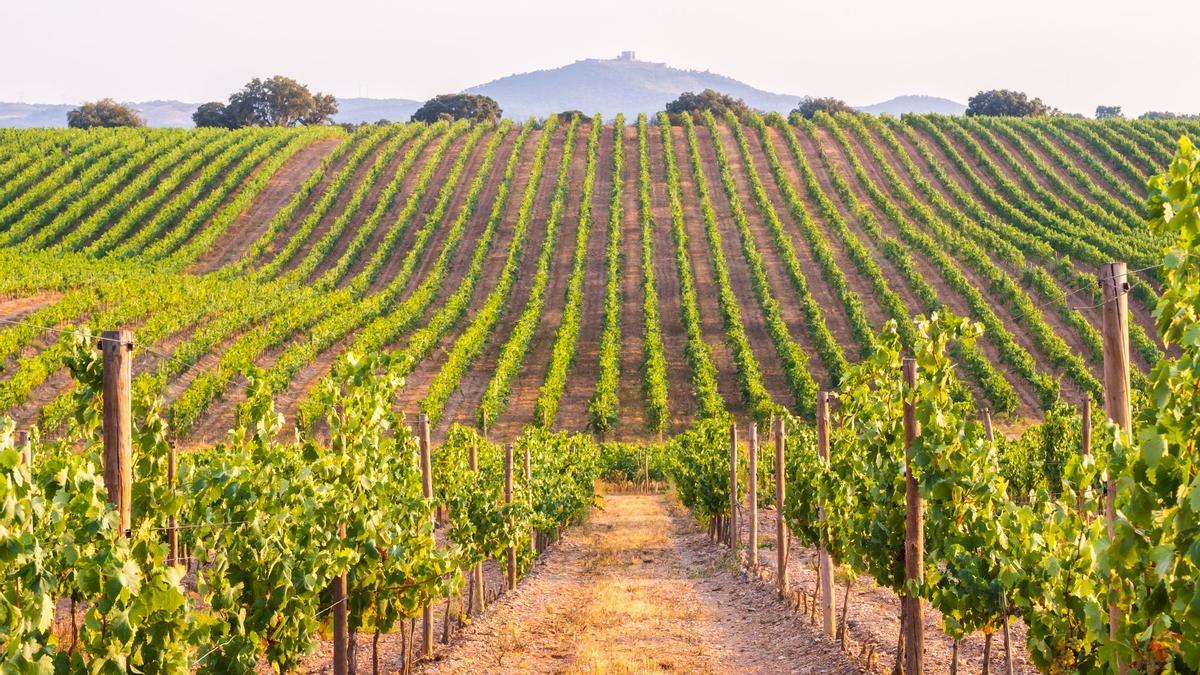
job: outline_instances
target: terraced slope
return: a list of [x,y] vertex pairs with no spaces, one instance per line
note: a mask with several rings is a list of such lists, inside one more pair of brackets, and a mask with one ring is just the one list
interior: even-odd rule
[[632,439],[674,431],[723,409],[762,420],[780,407],[807,414],[817,390],[832,387],[847,364],[869,353],[885,321],[896,321],[905,340],[913,339],[913,316],[946,309],[984,323],[985,339],[959,353],[958,391],[1012,424],[1038,417],[1047,404],[1099,394],[1101,355],[1093,273],[1103,263],[1123,259],[1134,269],[1132,345],[1140,370],[1159,355],[1152,328],[1157,248],[1141,224],[1145,179],[1166,165],[1178,135],[1200,132],[1197,124],[1049,119],[823,116],[811,121],[702,115],[670,128],[659,119],[482,125],[449,123],[293,130],[185,131],[171,130],[17,131],[0,138],[0,319],[0,406],[21,426],[60,430],[73,386],[62,361],[72,335],[43,329],[133,327],[138,343],[136,386],[159,397],[190,445],[213,443],[246,398],[247,369],[260,369],[289,424],[303,424],[312,410],[308,395],[337,359],[355,352],[389,351],[406,384],[394,405],[408,413],[428,412],[440,437],[453,422],[482,426],[501,439],[529,423]]

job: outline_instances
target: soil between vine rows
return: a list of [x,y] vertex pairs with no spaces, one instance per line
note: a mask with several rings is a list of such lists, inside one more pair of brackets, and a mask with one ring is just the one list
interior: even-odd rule
[[[514,592],[506,595],[426,664],[425,673],[597,672],[760,672],[839,673],[860,672],[860,668],[833,643],[780,601],[770,589],[733,569],[731,559],[661,494],[607,494],[585,524],[567,531],[562,542],[549,550]],[[388,670],[400,665],[387,659]]]

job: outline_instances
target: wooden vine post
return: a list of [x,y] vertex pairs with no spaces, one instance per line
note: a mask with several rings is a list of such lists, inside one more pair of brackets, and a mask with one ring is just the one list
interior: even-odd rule
[[[168,565],[175,564],[179,561],[178,529],[176,519],[173,514],[168,517],[168,528],[167,532],[168,544]],[[177,445],[175,441],[171,441],[168,448],[168,460],[167,469],[168,489],[174,494],[176,487],[177,461]]]
[[756,424],[752,422],[749,429],[749,457],[748,462],[749,484],[749,520],[748,561],[751,569],[757,569],[758,565],[758,509],[757,492],[758,488],[757,471],[758,439]]
[[[506,447],[504,461],[505,482],[504,495],[506,505],[511,505],[513,501],[513,444],[509,443]],[[507,553],[508,562],[507,575],[507,590],[514,590],[516,585],[516,563],[517,559],[515,546],[509,546]]]
[[[827,635],[834,637],[834,620],[832,578],[832,566],[823,531],[818,548],[821,600],[821,608],[823,616],[823,627]],[[829,433],[830,420],[829,415],[829,393],[823,391],[818,394],[817,403],[817,442],[819,459],[824,464],[828,465],[830,448]],[[823,504],[818,506],[818,520],[823,524],[827,521],[827,515]]]
[[[1006,670],[1007,675],[1012,675],[1012,661],[1011,640],[1006,590],[1002,595],[1003,621],[1002,625]],[[989,445],[994,446],[995,441],[990,408],[984,407],[984,422],[986,438]],[[985,646],[985,670],[990,660],[990,650],[991,634],[987,634]]]
[[[1082,406],[1081,433],[1081,456],[1085,458],[1091,453],[1092,427],[1091,414],[1092,401],[1090,396],[1085,396]],[[1077,502],[1077,509],[1082,513],[1084,509],[1085,498],[1088,486],[1080,486],[1080,492]]]
[[729,477],[730,503],[730,511],[727,530],[727,542],[731,550],[735,552],[738,544],[737,521],[738,502],[737,477],[738,453],[738,437],[736,423],[731,423],[730,432]]
[[[912,446],[921,432],[915,409],[916,400],[917,364],[915,359],[905,357],[902,368],[905,395],[903,409],[906,492],[905,547],[905,579],[920,584],[923,580],[923,506],[917,481],[912,471]],[[910,592],[905,592],[902,597],[903,632],[904,638],[903,662],[905,675],[921,675],[923,671],[924,637],[923,628],[923,610],[920,597]]]
[[[32,454],[31,445],[29,441],[29,436],[27,431],[18,431],[16,435],[16,447],[20,456],[20,462],[29,467],[31,476],[32,476]],[[27,526],[31,532],[34,525],[31,520]]]
[[[428,415],[422,413],[419,418],[419,434],[420,462],[423,494],[426,499],[433,499],[433,493],[429,420]],[[433,610],[432,605],[427,605],[423,610],[423,649],[425,657],[433,657]],[[434,514],[430,513],[431,519]]]
[[[348,675],[349,669],[348,605],[347,592],[347,574],[344,572],[334,578],[331,588],[332,592],[333,638],[333,675]],[[344,535],[344,528],[340,534]]]
[[[1130,401],[1130,375],[1128,319],[1128,293],[1129,287],[1126,264],[1121,262],[1104,265],[1100,272],[1100,282],[1102,294],[1102,330],[1105,408],[1108,416],[1118,428],[1126,444],[1132,441]],[[1115,501],[1115,482],[1110,473],[1106,488],[1105,513],[1109,538],[1114,537]],[[1123,613],[1113,602],[1109,607],[1109,637],[1115,641]],[[1117,662],[1122,673],[1126,670],[1125,664]]]
[[[486,604],[485,590],[482,563],[477,563],[472,571],[475,590],[472,600],[472,611],[476,613],[482,612]],[[476,444],[472,444],[469,450],[469,467],[472,472],[477,474],[479,469],[478,464],[478,452]]]
[[[528,443],[524,449],[523,457],[524,467],[524,482],[528,492],[531,479],[531,452]],[[536,527],[531,526],[530,535],[530,540],[531,550],[536,556],[538,553],[538,539]],[[532,501],[532,494],[529,493],[528,498]]]
[[775,495],[776,507],[776,563],[778,591],[781,597],[787,598],[788,586],[787,560],[788,556],[788,544],[784,511],[786,492],[785,461],[785,439],[784,422],[781,416],[774,420],[775,470],[776,491]]
[[110,500],[118,510],[120,532],[130,537],[131,523],[132,462],[131,381],[134,343],[132,331],[128,330],[103,331],[101,336],[102,368],[103,443],[104,447],[103,465],[105,486]]

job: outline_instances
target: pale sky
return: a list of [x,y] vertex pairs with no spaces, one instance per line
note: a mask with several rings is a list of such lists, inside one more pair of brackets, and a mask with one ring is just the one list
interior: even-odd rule
[[1200,48],[1197,39],[1200,0],[895,0],[739,1],[695,0],[508,1],[450,0],[409,2],[373,0],[0,0],[0,100],[71,104],[108,96],[121,100],[176,99],[190,101],[222,100],[252,77],[283,74],[335,96],[426,98],[518,72],[560,66],[581,58],[612,57],[622,50],[636,50],[640,59],[725,74],[770,92],[836,96],[859,106],[910,93],[942,96],[962,102],[980,89],[1017,88],[1064,110],[1091,115],[1097,104],[1121,105],[1133,116],[1148,109],[1200,113]]

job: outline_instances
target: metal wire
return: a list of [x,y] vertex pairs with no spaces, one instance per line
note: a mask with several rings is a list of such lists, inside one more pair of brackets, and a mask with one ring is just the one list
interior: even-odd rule
[[[1131,282],[1127,282],[1127,287],[1122,290],[1114,299],[1118,298],[1131,292],[1131,290],[1139,285],[1148,285],[1147,281],[1143,279],[1135,279]],[[1101,307],[1106,304],[1109,300],[1102,300],[1101,302],[1093,305],[1078,307],[1071,308],[1078,311],[1091,310]],[[1165,264],[1161,263],[1159,264],[1145,267],[1127,272],[1126,276],[1161,267]]]
[[[88,332],[82,329],[75,328],[69,329],[63,329],[47,326],[45,326],[22,320],[16,320],[0,318],[0,324],[29,327],[38,330],[63,335],[88,336]],[[167,356],[147,346],[137,344],[137,348],[163,358],[167,358]],[[116,338],[111,338],[92,334],[91,337],[101,342],[107,341],[117,343],[123,342]],[[131,342],[127,343],[132,347],[135,343]]]

